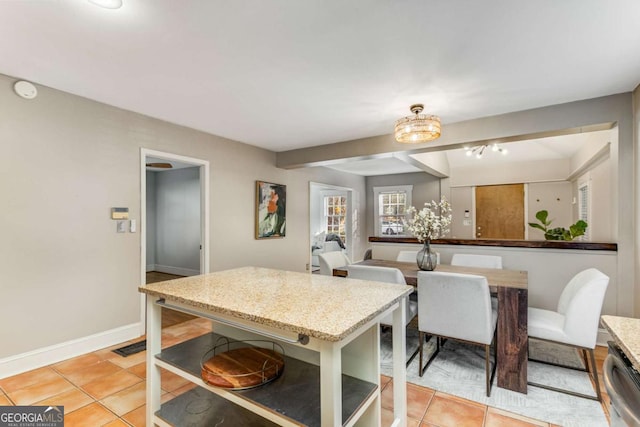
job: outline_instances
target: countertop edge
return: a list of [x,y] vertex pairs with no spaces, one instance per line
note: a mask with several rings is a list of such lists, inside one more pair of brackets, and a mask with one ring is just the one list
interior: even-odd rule
[[147,295],[164,299],[168,301],[173,301],[190,306],[206,310],[211,312],[230,316],[286,331],[304,335],[325,341],[334,342],[339,342],[386,310],[402,298],[407,297],[414,291],[413,287],[407,286],[406,291],[375,312],[338,334],[333,335],[320,331],[305,328],[294,325],[288,323],[262,317],[249,315],[245,313],[221,308],[217,306],[210,305],[166,294],[160,291],[147,288],[143,285],[138,287],[138,291]]
[[637,353],[631,349],[620,334],[616,327],[616,326],[611,323],[618,322],[631,322],[636,324],[640,324],[640,319],[622,317],[620,316],[603,315],[601,318],[602,322],[605,327],[613,337],[617,345],[619,345],[622,350],[632,363],[635,369],[640,373],[640,359]]

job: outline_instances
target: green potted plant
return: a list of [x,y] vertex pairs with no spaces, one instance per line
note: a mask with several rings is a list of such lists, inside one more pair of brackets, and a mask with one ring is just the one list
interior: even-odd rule
[[582,220],[578,220],[575,224],[571,225],[568,230],[563,227],[550,228],[551,220],[548,219],[548,211],[542,210],[537,212],[535,216],[541,224],[530,222],[529,226],[543,231],[546,240],[562,240],[569,241],[573,240],[577,237],[584,235],[587,227],[588,226],[586,222]]

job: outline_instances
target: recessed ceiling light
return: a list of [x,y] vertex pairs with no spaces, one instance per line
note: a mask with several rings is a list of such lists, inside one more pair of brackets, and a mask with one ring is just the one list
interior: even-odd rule
[[122,0],[87,0],[91,3],[104,8],[113,9],[117,9],[121,7],[123,3]]

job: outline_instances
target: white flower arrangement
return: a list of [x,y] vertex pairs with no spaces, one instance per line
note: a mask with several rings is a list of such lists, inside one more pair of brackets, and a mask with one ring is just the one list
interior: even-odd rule
[[424,204],[425,207],[419,211],[412,206],[407,209],[407,219],[403,220],[406,227],[420,242],[424,242],[441,237],[449,232],[449,228],[452,219],[450,203],[443,197],[439,204],[433,200]]

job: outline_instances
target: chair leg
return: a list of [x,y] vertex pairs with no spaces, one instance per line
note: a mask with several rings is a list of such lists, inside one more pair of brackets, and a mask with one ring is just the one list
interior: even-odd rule
[[490,395],[490,385],[491,387],[490,380],[490,345],[485,345],[485,366],[486,388],[486,394],[488,398]]
[[[422,347],[421,345],[420,353],[419,374],[421,378],[428,367],[438,354],[440,350],[440,337],[436,337],[436,349],[433,353],[429,358],[424,366],[422,366]],[[432,335],[430,335],[428,341],[427,339],[427,343],[430,339]]]
[[409,358],[406,363],[407,368],[410,364],[418,354],[420,352],[421,355],[422,351],[422,345],[423,347],[422,338],[422,332],[419,332],[419,339],[418,348],[416,348]]
[[492,339],[494,348],[494,362],[493,367],[490,372],[490,356],[491,344],[485,346],[485,365],[486,387],[486,393],[487,397],[490,397],[492,383],[495,375],[497,364],[498,357],[497,344],[497,331],[495,331]]
[[419,333],[419,363],[418,370],[419,376],[422,376],[422,370],[421,372],[423,361],[423,347],[424,341],[423,343],[424,335],[424,334],[421,330]]
[[[531,382],[526,383],[532,386],[562,393],[574,396],[602,402],[602,397],[599,384],[595,362],[594,350],[580,347],[577,347],[581,349],[582,356],[584,360],[585,367],[584,369],[570,366],[563,365],[545,361],[528,358],[528,360],[553,366],[586,372],[593,380],[596,391],[596,396],[589,395],[542,384]],[[564,345],[575,348],[577,346],[554,341],[548,341],[558,344]],[[587,349],[590,354],[591,359],[591,363],[588,362],[587,357]]]
[[583,361],[586,370],[588,370],[589,369],[588,364],[589,364],[588,359],[587,350],[583,348],[581,350]]
[[602,402],[601,390],[600,389],[599,381],[596,364],[595,362],[594,349],[589,349],[590,356],[591,362],[591,373],[593,376],[594,381],[596,390],[597,398],[598,402]]

